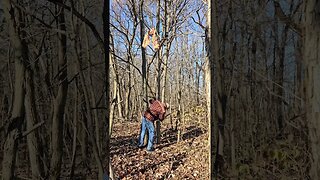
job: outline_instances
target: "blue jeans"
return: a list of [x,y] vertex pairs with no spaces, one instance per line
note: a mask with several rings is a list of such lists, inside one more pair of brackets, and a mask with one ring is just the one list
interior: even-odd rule
[[144,117],[142,117],[141,129],[140,134],[139,141],[139,145],[140,147],[144,145],[144,138],[146,131],[146,129],[148,129],[149,135],[147,147],[147,150],[151,150],[151,149],[153,146],[154,135],[155,133],[154,126],[153,122],[152,122],[148,120]]

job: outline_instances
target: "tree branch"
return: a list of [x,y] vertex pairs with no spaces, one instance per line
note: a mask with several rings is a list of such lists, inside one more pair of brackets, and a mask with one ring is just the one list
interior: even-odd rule
[[22,133],[21,134],[20,138],[27,136],[29,134],[44,124],[44,121],[43,121],[39,123],[38,123],[35,125],[29,130]]
[[74,7],[70,7],[62,3],[57,2],[54,0],[46,0],[65,9],[71,12],[72,13],[87,25],[91,30],[93,34],[99,43],[100,47],[104,53],[104,42],[99,33],[95,27],[96,26],[92,23],[85,17],[78,12]]
[[276,15],[280,20],[281,21],[286,24],[293,30],[299,34],[301,36],[302,36],[303,30],[300,25],[299,25],[292,20],[289,16],[285,15],[285,14],[282,9],[279,3],[275,0],[274,0],[274,4],[275,12]]
[[201,24],[200,20],[201,21],[200,15],[199,14],[199,10],[197,10],[196,13],[197,13],[198,21],[195,20],[193,16],[191,16],[191,18],[194,22],[195,23],[199,25],[202,29],[203,29],[207,28],[202,24]]
[[139,68],[129,61],[126,60],[119,56],[114,52],[112,51],[111,53],[117,58],[122,61],[126,63],[127,63],[132,66],[138,71],[141,76],[142,74],[142,73]]

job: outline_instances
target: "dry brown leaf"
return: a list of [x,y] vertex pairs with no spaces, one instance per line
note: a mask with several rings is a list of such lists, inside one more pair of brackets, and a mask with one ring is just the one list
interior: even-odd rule
[[144,36],[144,38],[143,42],[142,47],[145,48],[150,44],[150,39],[148,34],[147,32]]

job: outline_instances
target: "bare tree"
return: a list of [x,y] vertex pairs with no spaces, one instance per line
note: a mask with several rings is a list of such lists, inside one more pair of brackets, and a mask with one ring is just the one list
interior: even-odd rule
[[308,123],[311,151],[311,155],[310,159],[311,163],[310,175],[311,179],[320,179],[320,166],[319,145],[318,143],[320,135],[319,132],[319,107],[320,109],[319,103],[320,93],[319,88],[320,80],[319,82],[320,73],[319,75],[320,70],[319,47],[319,41],[320,33],[319,29],[320,25],[319,23],[320,15],[319,16],[320,9],[320,5],[318,1],[311,0],[306,2],[305,15],[305,29],[304,50],[305,72],[306,106],[306,114]]
[[[62,148],[63,132],[64,116],[67,94],[68,90],[67,67],[67,58],[66,53],[67,39],[65,34],[58,33],[58,37],[59,41],[58,44],[58,68],[59,70],[58,75],[58,79],[59,85],[57,94],[53,103],[52,130],[52,155],[50,167],[51,167],[51,174],[50,179],[58,179],[60,175],[62,160]],[[60,7],[58,9],[60,12],[57,18],[57,23],[58,29],[62,31],[66,31],[65,17],[64,12],[64,8]],[[59,3],[64,3],[60,0]]]
[[[39,112],[37,109],[35,96],[34,81],[34,77],[33,69],[31,69],[31,65],[29,61],[26,67],[26,91],[25,104],[27,127],[27,131],[32,131],[32,130],[37,123],[40,123],[39,118]],[[32,177],[36,179],[40,179],[44,177],[44,167],[42,161],[42,145],[40,141],[40,137],[39,132],[40,131],[36,130],[32,132],[27,136],[29,154],[30,158],[30,164],[32,171]]]
[[[110,138],[109,133],[110,120],[109,113],[108,113],[110,109],[109,98],[110,100],[109,93],[109,88],[110,90],[109,81],[110,81],[109,76],[109,69],[110,63],[109,54],[110,48],[106,46],[109,44],[109,40],[110,33],[109,26],[110,22],[108,10],[110,6],[109,2],[108,0],[104,0],[102,17],[103,19],[103,24],[104,44],[104,50],[105,70],[105,95],[106,113],[106,136],[105,134],[106,140],[106,149],[107,149],[105,157],[106,157],[106,173],[108,176],[111,172],[110,171],[111,168],[110,163],[111,165],[110,158],[110,151],[109,153],[110,145]],[[101,178],[101,175],[98,177]]]
[[[214,157],[213,159],[214,146],[213,148],[215,136],[214,135],[214,114],[213,107],[214,99],[212,86],[214,82],[214,55],[213,57],[214,51],[215,49],[215,53],[218,53],[218,42],[216,39],[218,34],[214,34],[214,32],[213,27],[218,23],[213,20],[217,20],[215,16],[216,14],[215,2],[214,0],[210,0],[209,2],[208,0],[207,22],[207,28],[205,29],[206,45],[207,56],[206,59],[206,88],[207,106],[208,114],[207,116],[209,120],[209,172],[210,178],[214,178]],[[218,54],[216,54],[216,57],[218,57]]]
[[6,20],[8,24],[8,30],[10,37],[10,41],[15,51],[14,61],[15,63],[15,70],[14,93],[14,97],[12,109],[10,118],[7,123],[6,134],[6,139],[4,145],[4,158],[2,164],[2,178],[6,180],[14,179],[15,164],[18,144],[18,139],[21,134],[21,130],[24,119],[24,106],[25,90],[24,86],[25,72],[25,67],[24,63],[28,62],[28,54],[26,46],[26,43],[23,39],[23,31],[24,25],[21,23],[22,19],[22,12],[12,6],[11,0],[2,1],[4,9],[4,13]]

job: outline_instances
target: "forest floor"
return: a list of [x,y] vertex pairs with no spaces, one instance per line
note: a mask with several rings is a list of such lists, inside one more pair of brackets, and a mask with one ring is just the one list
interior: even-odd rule
[[[193,123],[188,123],[184,126],[181,141],[177,143],[177,132],[172,128],[169,120],[161,123],[161,136],[160,143],[155,145],[156,150],[151,153],[146,152],[146,149],[140,149],[136,146],[140,128],[140,122],[130,122],[118,123],[114,125],[113,134],[111,140],[111,152],[112,165],[117,178],[123,180],[183,180],[205,180],[209,179],[208,167],[209,163],[208,144],[208,131],[205,125]],[[234,178],[238,179],[277,180],[309,179],[307,173],[309,167],[308,156],[308,152],[303,142],[303,137],[292,130],[290,134],[297,134],[288,138],[278,139],[273,139],[268,142],[263,142],[259,147],[255,147],[254,151],[249,151],[251,148],[237,149],[238,161],[234,170],[229,166],[225,168],[223,175],[219,173],[219,179],[227,179]]]
[[159,179],[208,179],[208,152],[207,148],[208,142],[208,134],[206,130],[194,125],[186,126],[182,135],[182,140],[177,143],[177,131],[173,129],[168,121],[161,124],[161,142],[155,145],[155,151],[149,154],[144,147],[144,149],[140,149],[136,146],[140,128],[140,122],[115,124],[111,141],[111,158],[114,171],[117,177],[123,180],[150,179],[154,180]]
[[[115,175],[122,180],[193,180],[205,180],[209,179],[208,167],[209,163],[208,144],[208,131],[206,122],[204,118],[193,118],[192,121],[185,121],[185,125],[182,130],[181,141],[177,143],[177,131],[173,129],[169,119],[166,119],[161,125],[161,136],[160,143],[155,145],[156,150],[151,153],[146,152],[146,149],[139,149],[136,145],[140,130],[140,122],[123,122],[115,123],[113,127],[113,132],[110,144],[110,155]],[[310,179],[308,176],[308,170],[310,167],[309,155],[310,153],[305,143],[306,135],[303,135],[302,131],[288,128],[283,138],[278,139],[268,137],[259,144],[253,147],[251,143],[240,141],[240,137],[237,137],[236,162],[236,166],[234,170],[228,165],[231,159],[226,159],[226,165],[224,173],[219,175],[220,179],[229,179],[233,177],[237,179],[278,180]],[[76,169],[73,179],[97,179],[97,170],[92,152],[87,153],[88,164],[81,163],[81,151],[78,150]],[[18,153],[17,160],[16,179],[31,179],[31,171],[28,159],[28,154],[26,140],[24,139],[19,144],[18,149],[22,149]],[[62,168],[62,174],[60,179],[70,179],[70,149],[63,154],[65,154],[63,160],[65,165]],[[225,149],[226,154],[230,153],[230,146],[226,140]],[[0,147],[0,162],[2,162],[3,156],[3,152]],[[2,173],[0,164],[0,179]],[[189,116],[192,117],[201,117],[199,116]]]

